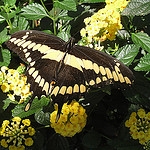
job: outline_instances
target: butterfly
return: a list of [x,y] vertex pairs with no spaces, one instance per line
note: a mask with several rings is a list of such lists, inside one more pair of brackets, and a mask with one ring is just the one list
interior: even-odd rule
[[60,114],[63,103],[67,101],[71,101],[74,99],[78,99],[86,93],[89,88],[100,88],[112,84],[118,88],[132,85],[134,80],[134,76],[131,70],[122,63],[116,59],[109,55],[103,52],[90,48],[73,44],[75,39],[71,38],[67,43],[58,37],[40,31],[32,30],[25,30],[23,31],[19,31],[11,35],[11,37],[6,43],[7,47],[18,55],[22,60],[28,64],[28,67],[26,71],[27,81],[30,85],[30,89],[33,93],[31,98],[25,108],[26,112],[30,107],[31,103],[36,96],[39,98],[43,95],[50,95],[53,101],[58,104],[58,114]]

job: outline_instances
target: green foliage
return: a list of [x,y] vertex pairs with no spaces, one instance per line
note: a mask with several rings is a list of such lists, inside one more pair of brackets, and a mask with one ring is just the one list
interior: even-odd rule
[[43,9],[42,5],[35,3],[31,3],[33,4],[30,4],[20,10],[22,11],[21,15],[28,19],[32,20],[36,20],[40,19],[44,17],[48,17],[48,15],[44,8]]
[[122,13],[122,15],[126,15],[127,17],[127,15],[132,16],[139,16],[140,15],[141,16],[146,15],[150,13],[150,1],[148,0],[132,0],[127,7]]
[[[35,98],[29,111],[25,112],[24,108],[27,102],[19,104],[8,99],[5,94],[0,91],[0,108],[1,122],[6,119],[14,116],[18,116],[22,118],[32,118],[33,124],[36,128],[37,132],[33,149],[41,149],[46,150],[50,148],[51,150],[55,149],[64,150],[85,149],[89,150],[132,150],[130,149],[142,150],[143,148],[138,142],[130,138],[129,131],[125,128],[124,123],[132,109],[130,108],[133,104],[137,107],[142,107],[149,111],[150,111],[150,105],[149,101],[150,93],[149,91],[150,87],[150,78],[149,74],[150,68],[150,22],[149,24],[150,16],[150,0],[131,0],[128,6],[122,13],[122,21],[124,29],[118,32],[116,40],[110,42],[106,41],[100,44],[104,47],[104,51],[108,52],[128,66],[134,72],[135,80],[133,87],[124,91],[116,90],[109,91],[109,87],[105,89],[100,89],[92,91],[87,95],[87,99],[79,102],[83,103],[88,114],[88,122],[85,130],[71,138],[66,138],[57,134],[49,127],[50,125],[49,120],[50,114],[53,110],[53,104],[49,98],[43,97],[39,100]],[[47,0],[38,2],[30,1],[23,2],[25,1],[7,0],[2,0],[0,3],[0,66],[8,66],[11,68],[17,68],[22,61],[14,54],[6,48],[5,43],[9,38],[9,35],[17,31],[29,29],[39,30],[56,35],[66,41],[73,35],[79,42],[81,37],[80,37],[79,32],[84,26],[84,18],[88,17],[101,8],[104,4],[104,0],[54,0],[52,4]]]
[[12,111],[12,115],[13,117],[18,116],[21,118],[27,117],[42,109],[43,107],[48,105],[49,101],[49,99],[44,97],[42,97],[39,101],[38,98],[35,98],[29,111],[25,112],[24,109],[26,104],[20,104],[16,105],[14,109]]

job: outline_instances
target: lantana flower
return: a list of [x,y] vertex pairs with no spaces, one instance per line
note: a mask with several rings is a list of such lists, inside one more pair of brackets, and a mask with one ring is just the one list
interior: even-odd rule
[[35,129],[30,126],[31,124],[30,120],[28,119],[21,120],[21,118],[19,117],[14,117],[11,121],[7,120],[4,120],[0,129],[0,136],[2,136],[2,140],[0,142],[1,146],[5,147],[3,148],[8,148],[10,150],[25,150],[25,147],[28,146],[32,146],[33,144],[33,140],[31,136],[33,136],[35,133]]
[[146,113],[144,109],[140,108],[142,109],[140,109],[136,112],[132,112],[128,120],[127,121],[126,119],[125,126],[129,128],[131,137],[136,140],[139,140],[139,143],[144,146],[144,148],[148,150],[148,148],[150,145],[150,112]]
[[51,113],[50,118],[51,127],[54,128],[55,132],[60,134],[65,137],[71,137],[75,135],[77,133],[81,132],[84,127],[85,127],[87,119],[87,115],[85,110],[79,103],[74,100],[68,106],[67,103],[64,103],[58,122],[56,122],[57,110],[57,109],[53,112]]
[[92,47],[89,45],[93,44],[93,47],[96,49],[101,49],[100,45],[99,43],[104,41],[107,39],[109,39],[111,41],[115,39],[116,34],[118,30],[122,29],[121,19],[120,14],[127,5],[129,1],[127,0],[106,0],[106,6],[102,9],[95,13],[90,17],[84,19],[85,26],[86,27],[81,29],[80,33],[82,37],[82,41],[83,45],[88,45],[86,46]]
[[27,77],[19,72],[20,69],[14,70],[16,69],[10,69],[7,67],[3,66],[2,68],[1,66],[0,75],[0,82],[1,90],[5,93],[7,93],[7,97],[8,96],[10,100],[15,101],[19,99],[19,102],[17,103],[21,103],[25,101],[27,97],[31,95],[30,89],[30,85],[28,84],[27,83]]

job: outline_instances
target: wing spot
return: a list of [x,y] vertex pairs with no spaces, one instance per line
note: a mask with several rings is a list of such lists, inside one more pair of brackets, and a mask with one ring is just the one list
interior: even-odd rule
[[46,79],[42,78],[39,84],[40,87],[44,87],[43,86],[45,82],[45,80]]
[[93,80],[92,79],[89,83],[90,87],[91,86],[95,85],[95,81]]
[[122,74],[118,74],[118,77],[121,83],[125,82],[124,78]]
[[99,84],[101,81],[100,77],[97,77],[96,80],[96,84]]
[[102,79],[103,81],[107,81],[108,80],[106,76],[103,76]]
[[26,40],[21,40],[18,44],[17,42],[17,46],[21,46]]
[[93,68],[93,66],[92,61],[83,59],[84,68],[87,70],[89,69],[92,70]]
[[120,64],[118,61],[116,64],[119,68]]
[[109,68],[105,68],[105,69],[107,76],[108,79],[112,79],[113,77],[111,72]]
[[22,39],[26,39],[29,35],[26,33],[27,34],[23,36]]
[[28,49],[34,48],[33,47],[37,44],[34,42],[28,45]]
[[66,91],[67,87],[66,86],[62,86],[60,90],[59,89],[59,94],[60,94],[64,95]]
[[[23,52],[26,53],[27,53],[28,50],[27,49],[23,49]],[[21,51],[21,48],[20,49]]]
[[66,94],[72,94],[73,90],[72,86],[69,86],[66,91]]
[[73,93],[78,93],[79,92],[79,88],[78,84],[75,84],[73,89]]
[[120,74],[120,68],[119,70],[118,66],[114,65],[116,66],[114,67],[117,74]]
[[30,52],[26,52],[28,53],[25,53],[25,57],[28,58],[30,56]]
[[100,71],[103,76],[106,75],[106,72],[103,66],[100,66]]
[[122,75],[120,70],[117,65],[116,67],[115,65],[115,69],[116,73],[117,74],[119,79],[121,83],[125,82],[123,75]]
[[80,58],[78,58],[73,55],[67,54],[64,61],[65,63],[66,64],[78,69],[79,70],[83,72],[83,71],[80,64],[78,63],[79,59]]
[[31,57],[28,57],[27,60],[29,63],[33,60],[32,59]]
[[16,38],[12,38],[9,40],[12,44],[12,42],[16,41]]
[[35,80],[36,83],[40,83],[41,77],[42,76],[38,75]]
[[93,68],[96,74],[100,73],[99,72],[99,67],[95,62],[93,65]]
[[42,45],[42,46],[38,48],[38,52],[39,51],[44,54],[46,54],[46,52],[50,50],[50,49],[51,48],[46,45]]
[[115,71],[112,71],[112,73],[114,81],[118,81],[119,80],[117,75]]
[[33,51],[38,50],[41,46],[41,44],[36,44],[32,49]]
[[60,88],[58,87],[60,86],[56,86],[53,90],[51,94],[51,95],[55,95],[56,96],[57,95]]
[[47,82],[46,81],[43,87],[42,91],[45,91],[46,93],[46,95],[48,95],[49,87],[49,83]]
[[86,92],[86,88],[82,83],[80,86],[80,93],[82,93]]
[[[12,41],[15,45],[21,41],[21,39],[16,39],[18,40],[13,41],[15,40],[9,40]],[[15,39],[17,38],[12,38]]]
[[34,61],[30,63],[30,66],[33,66],[35,63],[35,61]]
[[30,76],[35,70],[35,68],[31,67],[33,68],[30,68],[28,72]]
[[128,77],[124,77],[126,84],[132,84],[129,78]]
[[35,79],[37,76],[39,72],[38,70],[37,70],[33,72],[32,77]]
[[23,48],[27,47],[31,42],[32,44],[32,41],[28,41],[26,42],[21,45]]

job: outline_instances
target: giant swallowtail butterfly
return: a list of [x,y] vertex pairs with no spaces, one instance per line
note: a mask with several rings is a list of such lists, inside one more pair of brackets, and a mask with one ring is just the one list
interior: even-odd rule
[[102,87],[106,85],[113,84],[118,87],[123,87],[127,85],[131,85],[133,81],[133,74],[124,64],[120,62],[116,59],[102,52],[86,47],[75,45],[72,38],[67,42],[65,42],[59,38],[55,36],[51,35],[38,31],[27,30],[25,31],[20,31],[13,34],[10,39],[6,44],[9,49],[18,54],[18,55],[23,61],[28,63],[28,67],[26,72],[27,78],[27,82],[30,83],[30,88],[33,93],[32,97],[28,104],[26,108],[27,110],[35,96],[47,95],[51,95],[54,102],[58,103],[59,113],[61,112],[61,108],[64,102],[69,101],[67,100],[77,99],[86,92],[88,88],[93,87],[98,88]]

